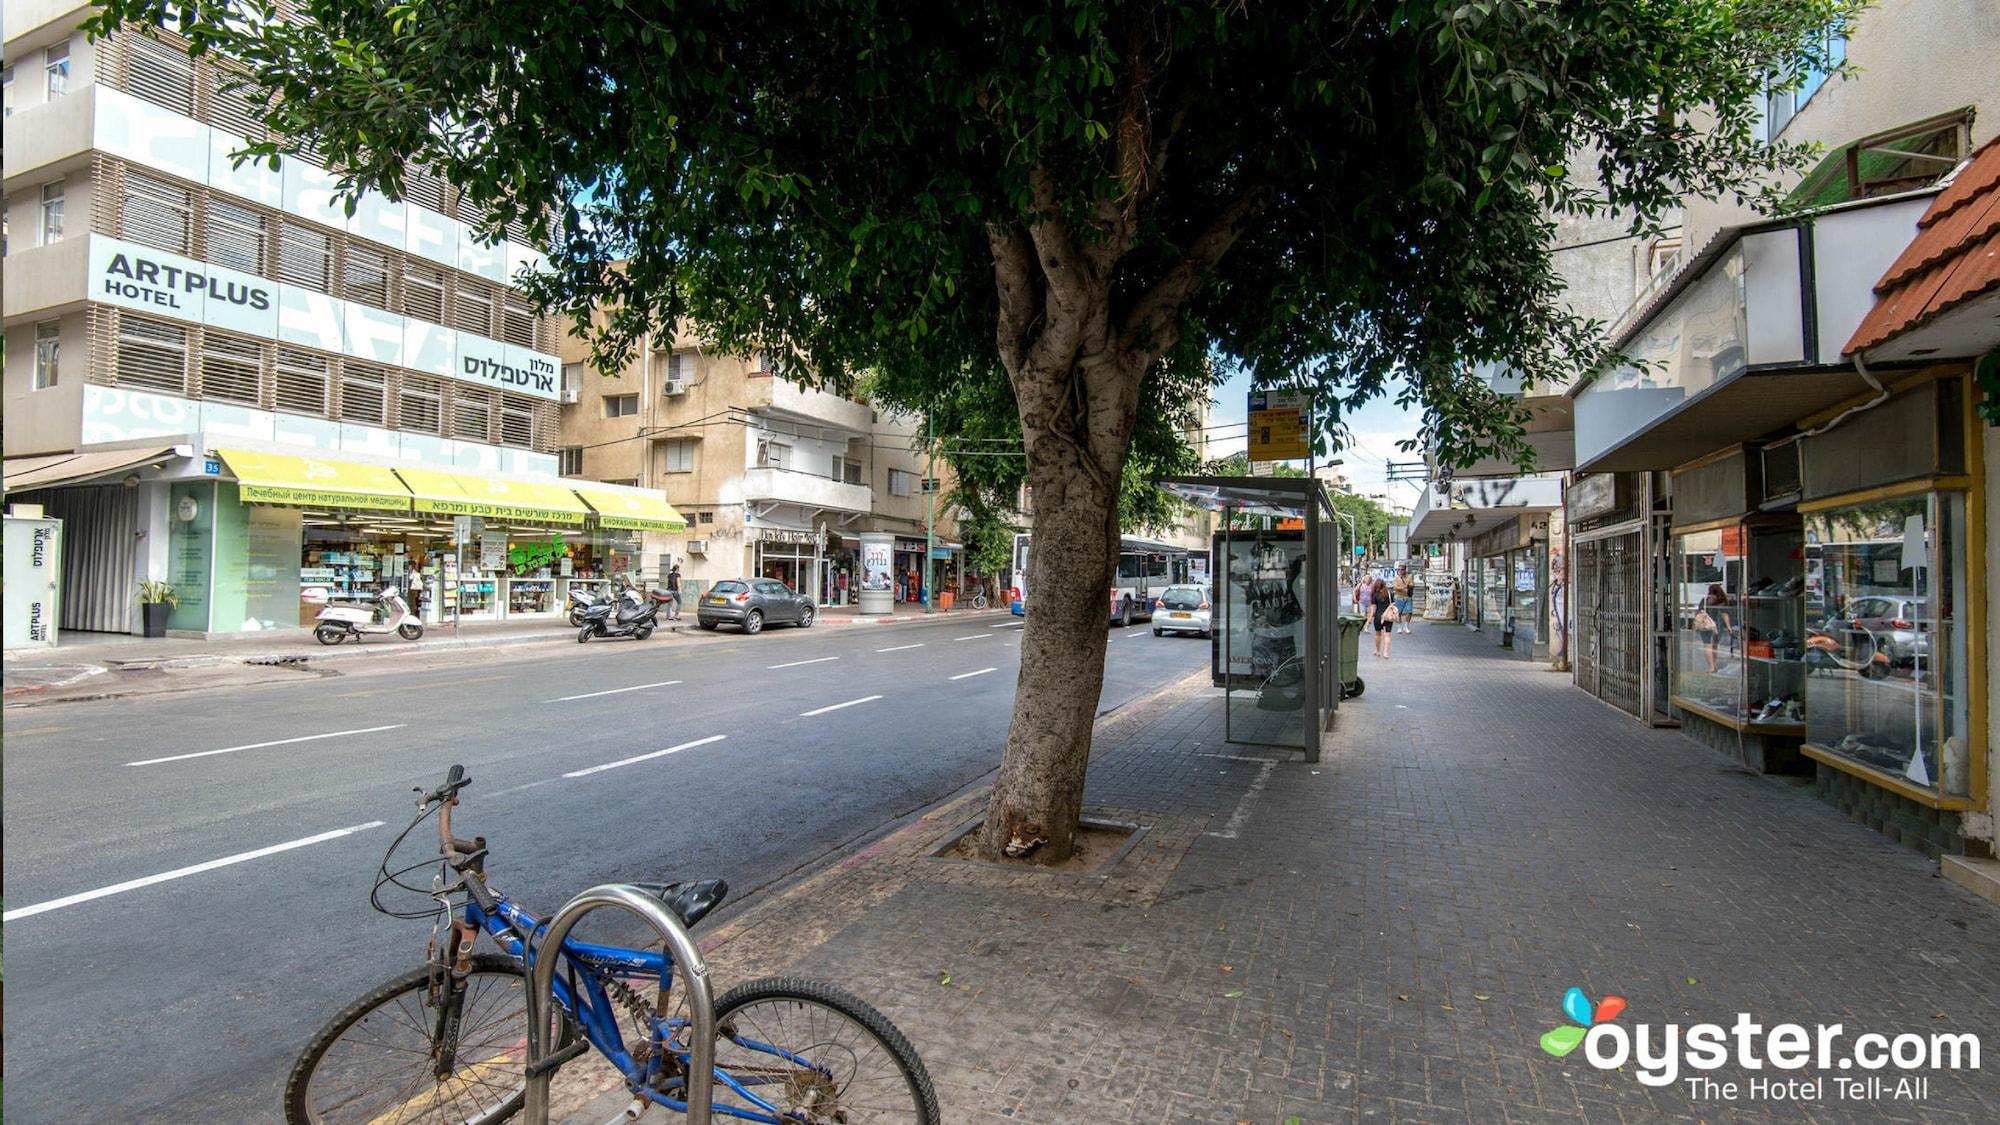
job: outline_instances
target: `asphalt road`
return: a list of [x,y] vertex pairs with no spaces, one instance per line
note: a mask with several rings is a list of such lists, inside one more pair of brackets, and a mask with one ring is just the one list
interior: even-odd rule
[[[412,789],[432,786],[457,762],[476,780],[458,811],[457,835],[489,838],[491,883],[541,913],[581,888],[604,881],[726,877],[734,907],[979,780],[996,766],[1018,672],[1019,622],[985,619],[771,631],[759,637],[519,646],[456,666],[421,665],[136,700],[88,702],[7,715],[5,823],[7,1114],[10,1121],[275,1121],[283,1079],[304,1040],[335,1010],[376,983],[421,962],[429,924],[389,919],[368,909],[368,891],[384,850],[413,814]],[[1113,708],[1202,666],[1210,646],[1195,639],[1153,637],[1144,626],[1111,633],[1102,708]],[[413,860],[434,851],[435,835],[410,840]]]

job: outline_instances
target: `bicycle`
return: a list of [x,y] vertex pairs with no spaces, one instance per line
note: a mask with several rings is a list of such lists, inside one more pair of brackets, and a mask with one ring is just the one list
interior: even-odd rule
[[[424,966],[383,983],[342,1010],[308,1041],[285,1084],[284,1109],[287,1125],[384,1125],[492,1125],[516,1114],[525,1102],[527,1019],[526,974],[547,951],[539,946],[545,923],[487,884],[485,837],[463,840],[452,835],[451,813],[471,779],[454,765],[441,786],[421,795],[418,815],[389,845],[370,896],[372,908],[396,918],[434,920]],[[781,1125],[908,1121],[934,1125],[941,1117],[929,1074],[904,1036],[877,1009],[831,985],[792,978],[767,978],[739,984],[715,1002],[714,1116]],[[557,1050],[547,1065],[557,1066],[594,1049],[620,1071],[635,1099],[686,1112],[691,1020],[673,1013],[673,960],[665,950],[635,949],[565,939],[554,987]],[[662,900],[690,929],[722,902],[728,891],[722,879],[687,883],[634,885]],[[440,855],[392,871],[396,850],[416,827],[436,815]],[[430,898],[432,906],[403,910],[382,899],[393,888]],[[427,890],[403,879],[433,865],[437,870]],[[483,932],[501,952],[473,951]]]

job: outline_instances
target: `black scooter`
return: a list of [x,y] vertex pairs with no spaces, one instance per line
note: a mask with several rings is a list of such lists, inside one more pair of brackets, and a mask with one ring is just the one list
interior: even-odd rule
[[577,639],[579,643],[587,643],[590,639],[630,636],[643,641],[657,628],[657,614],[672,597],[663,591],[652,591],[649,596],[636,599],[621,597],[594,603],[579,610],[582,622]]
[[619,600],[638,606],[643,600],[636,588],[627,585],[619,592],[600,596],[592,594],[584,587],[572,585],[568,595],[567,616],[571,626],[581,626],[584,622],[584,611],[594,605]]

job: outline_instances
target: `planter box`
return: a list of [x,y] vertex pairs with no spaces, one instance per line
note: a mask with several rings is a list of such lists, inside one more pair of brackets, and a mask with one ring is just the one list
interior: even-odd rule
[[141,607],[142,612],[144,636],[148,638],[165,638],[168,621],[172,608],[165,603],[143,603]]

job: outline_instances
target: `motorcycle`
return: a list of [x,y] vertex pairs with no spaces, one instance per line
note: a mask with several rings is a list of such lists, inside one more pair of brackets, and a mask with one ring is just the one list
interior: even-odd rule
[[[572,585],[568,595],[567,615],[570,625],[580,627],[584,622],[584,611],[593,605],[612,600],[613,596],[599,596],[593,594],[583,587]],[[625,585],[617,596],[635,605],[639,604],[643,601],[636,587]]]
[[392,634],[414,641],[422,637],[424,629],[421,619],[411,612],[401,593],[393,587],[385,587],[372,607],[349,605],[329,605],[317,615],[314,631],[315,638],[324,645],[336,645],[350,638],[358,641],[366,635]]
[[663,591],[652,591],[649,596],[640,597],[634,589],[629,596],[595,602],[581,610],[582,622],[577,637],[578,643],[585,643],[594,638],[631,636],[639,640],[647,639],[657,627],[657,615],[672,597]]

